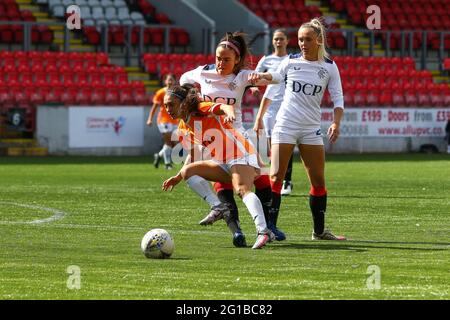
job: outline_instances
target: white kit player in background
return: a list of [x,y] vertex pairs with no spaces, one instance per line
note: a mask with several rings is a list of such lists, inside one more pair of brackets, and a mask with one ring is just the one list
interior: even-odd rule
[[[247,59],[249,52],[248,47],[243,34],[235,32],[236,33],[227,33],[220,41],[216,49],[216,64],[200,66],[183,74],[180,79],[180,85],[191,84],[200,86],[201,99],[206,102],[211,102],[222,103],[233,106],[236,118],[233,124],[234,128],[240,130],[244,135],[247,138],[242,122],[242,115],[241,104],[246,87],[253,85],[268,85],[268,79],[264,79],[264,74],[260,74],[260,82],[251,83],[249,79],[256,71],[246,69]],[[233,235],[233,244],[237,247],[242,247],[246,246],[246,241],[239,224],[237,204],[234,199],[234,193],[232,183],[221,183],[215,182],[214,187],[220,200],[230,209],[231,214],[226,220],[227,225]],[[213,191],[209,188],[208,182],[202,178],[195,176],[187,185],[204,199],[209,199],[208,193]],[[260,183],[256,179],[255,184],[256,188],[255,193],[261,201],[268,215],[269,208],[271,200],[271,188],[269,187],[259,190],[258,185],[265,186],[267,183]],[[213,223],[220,216],[216,211],[212,204],[211,212],[199,223],[205,225]],[[268,183],[268,176],[261,176],[266,178]]]
[[[277,115],[275,126],[272,133],[271,174],[272,191],[274,195],[280,193],[287,166],[295,145],[299,147],[301,157],[311,185],[309,203],[312,214],[314,227],[312,235],[312,240],[345,240],[345,237],[333,235],[330,231],[325,229],[325,217],[327,198],[327,191],[325,187],[325,152],[321,128],[321,102],[327,86],[334,105],[334,119],[327,132],[330,142],[334,143],[338,138],[341,119],[344,111],[344,102],[341,82],[339,72],[335,63],[329,59],[325,48],[326,38],[325,28],[319,19],[312,19],[311,21],[302,25],[298,32],[298,43],[302,54],[292,55],[281,63],[276,72],[271,73],[273,79],[279,82],[285,81],[285,92],[283,100]],[[272,210],[279,210],[281,197],[273,197]],[[267,98],[272,99],[278,91],[273,87],[267,90]],[[259,80],[255,75],[255,80]]]
[[[265,93],[261,101],[257,116],[256,116],[253,130],[258,134],[260,134],[263,128],[268,141],[268,149],[270,152],[271,144],[271,136],[273,128],[275,124],[276,116],[283,100],[284,92],[284,82],[268,86],[267,91],[271,88],[277,92],[271,99],[267,99],[267,94]],[[287,31],[284,29],[278,29],[273,32],[272,44],[274,48],[274,52],[270,55],[262,57],[256,67],[255,71],[260,72],[275,72],[282,61],[288,58],[287,49],[288,41]],[[291,157],[283,183],[283,187],[281,191],[281,195],[290,195],[292,191],[292,167],[293,157]],[[274,211],[269,214],[268,226],[275,234],[278,240],[284,240],[286,237],[284,233],[277,228],[278,216],[278,211]]]

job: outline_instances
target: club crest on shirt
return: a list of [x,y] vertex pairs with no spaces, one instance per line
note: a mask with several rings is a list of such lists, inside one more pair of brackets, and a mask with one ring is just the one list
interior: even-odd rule
[[205,79],[205,83],[207,84],[211,84],[212,82],[212,80]]
[[230,82],[228,85],[229,89],[232,91],[234,91],[235,90],[237,86],[235,82],[233,81],[234,82]]
[[320,79],[324,79],[326,76],[328,72],[325,68],[320,68],[319,72],[318,70],[318,75]]

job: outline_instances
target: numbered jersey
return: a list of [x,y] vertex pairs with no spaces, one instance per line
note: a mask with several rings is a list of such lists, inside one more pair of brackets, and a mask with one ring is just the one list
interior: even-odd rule
[[[275,73],[272,74],[274,79],[280,83],[285,81],[285,89],[283,101],[278,112],[276,122],[288,123],[292,126],[300,125],[307,128],[313,128],[320,127],[321,117],[321,111],[320,106],[324,93],[327,87],[335,107],[344,107],[342,88],[339,72],[335,63],[327,58],[325,61],[309,61],[304,59],[299,53],[295,55],[290,55],[288,59],[283,60]],[[270,100],[277,92],[276,88],[270,88],[267,93],[267,96]]]
[[180,79],[180,84],[200,84],[202,99],[206,102],[222,103],[234,106],[236,118],[234,125],[235,128],[240,129],[243,127],[242,122],[242,114],[241,105],[244,92],[246,87],[250,85],[248,81],[248,75],[255,71],[251,70],[241,70],[237,75],[233,74],[226,76],[219,75],[217,72],[214,64],[199,67],[183,74]]

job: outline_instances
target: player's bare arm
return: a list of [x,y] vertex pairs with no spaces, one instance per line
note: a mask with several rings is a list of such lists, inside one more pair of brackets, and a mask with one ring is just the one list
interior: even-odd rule
[[335,108],[334,109],[334,119],[328,130],[327,134],[331,143],[332,143],[336,142],[339,136],[340,132],[340,125],[344,110],[342,107],[337,107]]

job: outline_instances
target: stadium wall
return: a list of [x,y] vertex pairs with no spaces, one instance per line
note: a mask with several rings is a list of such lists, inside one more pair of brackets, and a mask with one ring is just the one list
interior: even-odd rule
[[[135,140],[142,140],[141,146],[123,146],[117,147],[113,146],[103,147],[78,147],[74,148],[70,147],[70,108],[63,106],[38,106],[37,111],[36,137],[40,146],[48,148],[49,155],[82,155],[105,156],[123,156],[150,155],[160,150],[162,146],[162,140],[156,125],[149,127],[145,125],[145,120],[149,116],[150,107],[124,107],[131,109],[131,108],[141,110],[139,122],[142,126],[141,136]],[[89,108],[93,110],[101,110],[103,107],[95,107]],[[84,108],[78,106],[73,109],[81,110]],[[115,120],[118,117],[108,117]],[[101,132],[98,139],[103,137]],[[127,124],[130,128],[131,121]],[[103,108],[110,110],[111,107]]]
[[[205,54],[211,53],[214,49],[213,47],[216,41],[215,30],[216,32],[216,24],[214,20],[209,17],[195,6],[187,1],[179,0],[152,0],[152,5],[160,11],[164,12],[172,21],[176,21],[176,25],[185,28],[192,35],[196,35],[190,37],[190,46],[193,52],[201,52]],[[201,37],[197,35],[203,35]]]
[[[36,137],[40,146],[48,148],[49,154],[54,155],[91,155],[100,156],[115,155],[119,156],[150,155],[160,150],[162,143],[161,136],[156,126],[149,127],[145,125],[150,109],[149,107],[94,107],[38,106],[37,111],[37,122]],[[416,121],[424,118],[409,117],[408,121],[401,122],[396,120],[394,124],[388,125],[389,121],[367,122],[367,118],[360,119],[356,116],[363,116],[369,114],[388,113],[407,114],[400,109],[362,109],[346,108],[346,116],[341,125],[341,135],[337,143],[331,145],[325,137],[325,147],[328,153],[384,153],[431,152],[435,151],[446,152],[445,129],[445,122],[441,121],[447,113],[446,109],[426,109],[427,114],[431,115],[427,121]],[[251,130],[257,110],[256,108],[243,108],[243,121],[246,129]],[[327,114],[333,109],[324,109],[322,113],[323,121],[322,131],[325,136],[329,124]],[[424,111],[420,109],[407,110],[412,115],[420,112],[424,115]],[[380,137],[380,129],[387,129],[394,130]],[[131,128],[134,133],[127,138],[126,134]],[[84,147],[83,143],[87,145],[97,145],[94,147]],[[124,141],[120,145],[120,139],[129,139]]]
[[[183,0],[181,1],[190,3],[196,7],[215,21],[218,40],[227,32],[234,31],[245,31],[248,35],[250,40],[258,34],[262,32],[265,34],[256,39],[251,45],[252,53],[258,55],[266,54],[271,42],[269,25],[263,20],[257,16],[243,5],[237,1],[233,0],[223,0],[219,1],[203,0]],[[245,26],[245,30],[243,30],[243,26]],[[159,0],[160,2],[165,0]]]

